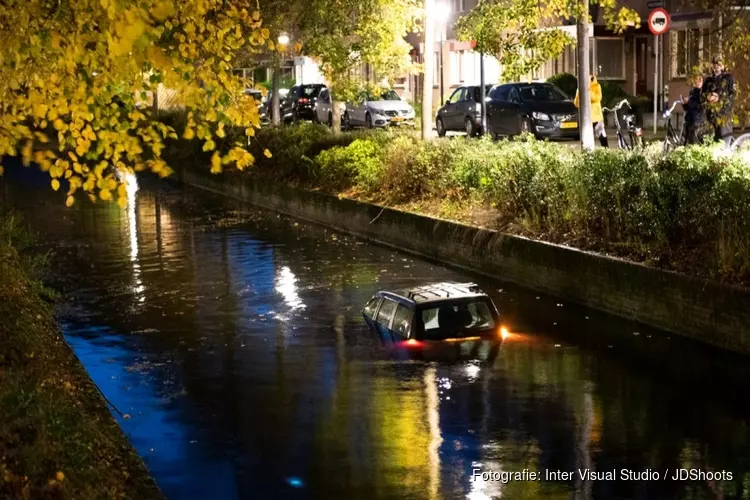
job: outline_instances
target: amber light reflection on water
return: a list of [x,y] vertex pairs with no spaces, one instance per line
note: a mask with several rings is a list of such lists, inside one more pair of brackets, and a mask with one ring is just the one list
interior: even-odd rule
[[[20,180],[6,180],[3,190],[47,240],[56,244],[54,283],[68,299],[59,314],[67,338],[97,384],[130,420],[117,419],[169,498],[481,499],[502,498],[714,498],[717,487],[725,489],[725,498],[747,497],[748,441],[744,381],[748,379],[744,360],[502,283],[479,278],[273,214],[248,210],[206,194],[145,182],[129,209],[81,203],[66,212],[49,192]],[[465,350],[463,359],[449,363],[410,361],[407,353],[388,349],[367,330],[358,311],[375,291],[449,279],[478,281],[498,305],[512,333],[498,351]],[[693,467],[732,471],[736,480],[721,485],[698,482],[558,482],[508,483],[470,481],[473,468],[497,471],[593,468],[597,470]]]

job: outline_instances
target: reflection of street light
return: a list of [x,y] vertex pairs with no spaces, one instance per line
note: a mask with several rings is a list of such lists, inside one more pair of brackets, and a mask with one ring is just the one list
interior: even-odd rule
[[443,47],[445,39],[445,32],[447,28],[447,23],[451,13],[451,7],[449,3],[445,2],[440,2],[435,5],[435,17],[440,26],[440,50],[439,55],[440,93],[440,105],[444,105],[444,78],[443,55]]

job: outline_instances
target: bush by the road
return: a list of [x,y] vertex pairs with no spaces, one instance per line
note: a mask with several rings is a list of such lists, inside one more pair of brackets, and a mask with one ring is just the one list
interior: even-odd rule
[[[594,153],[582,153],[569,145],[531,140],[504,141],[453,139],[422,141],[414,135],[380,131],[348,133],[335,137],[324,127],[311,125],[262,129],[251,148],[257,163],[248,173],[261,180],[281,181],[385,204],[445,216],[581,248],[601,251],[658,266],[737,283],[750,283],[750,166],[739,158],[719,155],[716,150],[706,146],[681,148],[663,159],[658,143],[642,152],[597,149]],[[261,153],[266,146],[274,155],[266,159]],[[480,220],[471,215],[480,211],[486,216]]]

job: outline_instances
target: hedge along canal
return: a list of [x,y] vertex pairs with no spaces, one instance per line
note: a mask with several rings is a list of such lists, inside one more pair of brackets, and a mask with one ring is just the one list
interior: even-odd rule
[[178,174],[181,182],[328,227],[419,256],[519,285],[566,300],[734,351],[750,354],[750,338],[744,333],[750,322],[750,290],[649,267],[624,260],[490,230],[275,183],[259,182],[241,174],[229,173],[218,176],[179,167]]

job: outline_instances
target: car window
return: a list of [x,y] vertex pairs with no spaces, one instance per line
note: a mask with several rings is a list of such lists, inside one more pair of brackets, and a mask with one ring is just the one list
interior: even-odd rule
[[384,298],[378,313],[376,321],[382,325],[388,327],[396,309],[397,304],[395,301],[385,298]]
[[516,88],[511,88],[508,95],[508,101],[514,103],[519,103],[520,99],[518,91]]
[[510,87],[505,86],[501,86],[493,89],[490,93],[490,98],[501,101],[507,101],[510,90]]
[[310,98],[314,98],[318,96],[322,88],[323,87],[315,86],[305,86],[307,87],[302,87],[302,94],[306,97]]
[[463,95],[461,100],[465,101],[474,100],[475,96],[475,92],[478,88],[470,87],[466,87]]
[[450,104],[451,103],[455,103],[461,100],[463,96],[464,92],[464,88],[460,88],[454,91],[454,92],[449,99]]
[[411,322],[412,312],[410,308],[402,304],[398,304],[394,318],[392,329],[406,338],[409,334]]
[[429,340],[442,340],[448,338],[458,338],[472,336],[479,331],[495,328],[495,321],[489,305],[486,300],[480,299],[470,301],[450,304],[421,310],[422,319],[424,326],[424,339]]
[[375,312],[380,301],[380,297],[374,297],[370,299],[370,300],[367,304],[363,310],[363,312],[366,316],[371,317],[372,317]]
[[521,98],[525,101],[547,102],[552,101],[562,101],[567,99],[567,97],[553,86],[548,84],[546,85],[530,85],[521,87],[520,90]]
[[321,91],[319,96],[319,100],[323,102],[327,102],[328,98],[328,91],[329,90],[325,89]]
[[397,93],[396,93],[392,90],[388,90],[381,94],[381,98],[384,100],[397,101],[401,100]]

